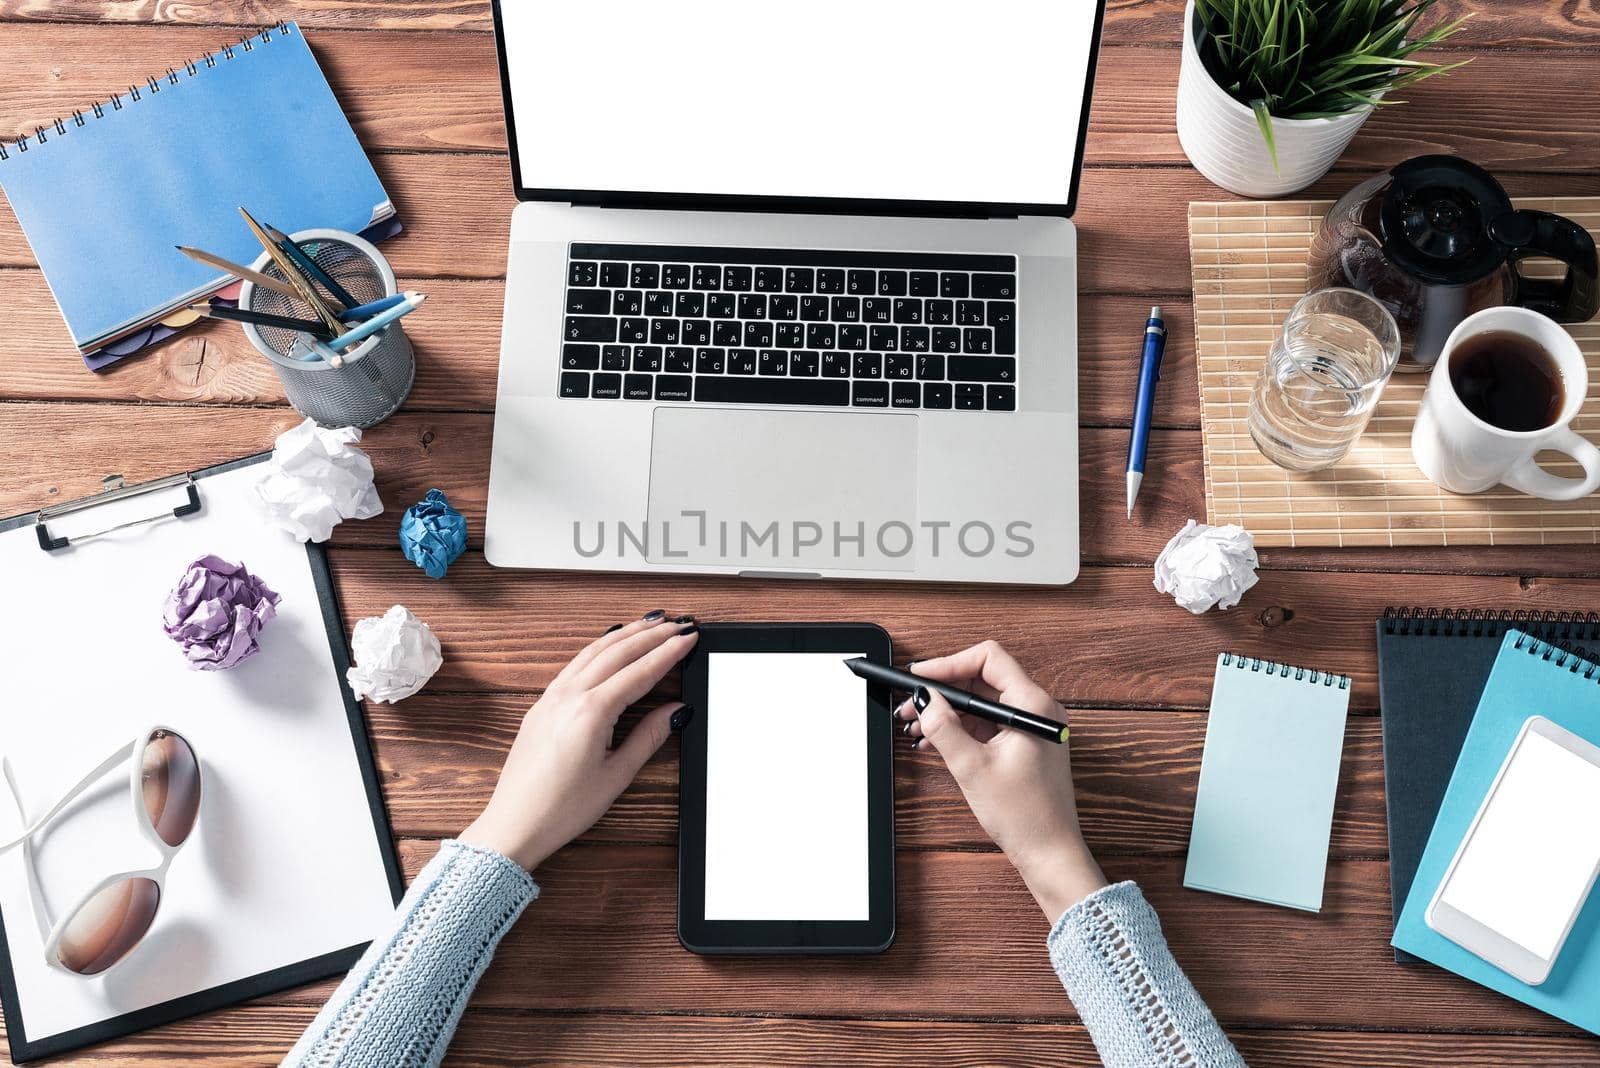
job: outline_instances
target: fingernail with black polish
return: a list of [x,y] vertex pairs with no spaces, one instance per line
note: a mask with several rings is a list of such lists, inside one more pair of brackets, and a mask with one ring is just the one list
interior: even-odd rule
[[643,621],[652,622],[661,620],[665,615],[665,611],[661,609],[657,609],[649,612],[642,617]]
[[679,631],[679,635],[687,635],[697,633],[699,630],[697,624],[691,624],[681,627]]
[[912,724],[910,721],[903,724],[901,729],[903,734],[909,735],[911,730]]
[[914,692],[912,698],[912,703],[918,712],[925,710],[931,699],[931,695],[927,687],[923,686],[919,686]]
[[685,704],[673,713],[669,721],[671,730],[675,732],[680,732],[692,721],[695,711],[694,706]]
[[694,622],[694,617],[691,615],[681,615],[671,620],[675,623],[682,624]]
[[604,633],[609,634],[621,629],[625,624],[617,623],[607,628]]

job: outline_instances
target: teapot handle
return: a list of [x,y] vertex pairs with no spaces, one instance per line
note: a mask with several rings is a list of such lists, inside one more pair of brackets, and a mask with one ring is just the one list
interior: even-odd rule
[[[1490,231],[1495,239],[1513,247],[1508,251],[1506,261],[1513,277],[1513,294],[1510,302],[1542,313],[1559,322],[1586,322],[1600,310],[1600,272],[1595,241],[1583,227],[1562,216],[1542,211],[1518,210],[1495,219]],[[1561,279],[1529,279],[1521,273],[1519,262],[1531,256],[1547,256],[1563,262],[1568,269]]]

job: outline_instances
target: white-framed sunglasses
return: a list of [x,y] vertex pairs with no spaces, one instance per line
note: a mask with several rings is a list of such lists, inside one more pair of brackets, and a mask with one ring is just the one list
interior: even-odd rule
[[[0,844],[0,853],[21,844],[28,880],[31,906],[49,965],[80,976],[98,975],[122,960],[148,933],[158,911],[170,862],[193,832],[200,805],[201,776],[199,763],[190,744],[172,729],[155,725],[105,759],[45,811],[30,822],[7,757],[0,763],[24,828],[15,838]],[[52,915],[43,892],[33,854],[33,838],[98,779],[131,757],[130,793],[140,834],[157,850],[159,858],[154,866],[112,873],[94,884],[57,918]]]

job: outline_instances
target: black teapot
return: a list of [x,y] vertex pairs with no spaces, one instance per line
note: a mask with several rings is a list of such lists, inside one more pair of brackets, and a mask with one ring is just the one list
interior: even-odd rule
[[[1503,188],[1487,171],[1464,159],[1447,155],[1429,155],[1411,158],[1349,190],[1327,213],[1309,249],[1311,287],[1346,286],[1371,294],[1392,312],[1401,331],[1400,371],[1425,371],[1436,361],[1449,334],[1466,316],[1493,305],[1514,304],[1538,311],[1559,322],[1587,322],[1600,308],[1596,246],[1588,231],[1570,219],[1546,212],[1515,209]],[[1518,267],[1528,257],[1550,257],[1566,265],[1560,279],[1529,278]]]

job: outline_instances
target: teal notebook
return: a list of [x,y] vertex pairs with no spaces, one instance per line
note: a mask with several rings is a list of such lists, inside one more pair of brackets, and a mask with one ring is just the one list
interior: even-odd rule
[[1184,886],[1309,911],[1320,911],[1349,697],[1348,677],[1225,653],[1218,657],[1184,881]]
[[1600,745],[1600,666],[1568,650],[1512,629],[1505,636],[1456,764],[1392,941],[1392,945],[1591,1032],[1600,1034],[1600,894],[1592,894],[1578,917],[1547,981],[1531,987],[1428,928],[1423,915],[1525,720],[1540,714],[1591,742]]

